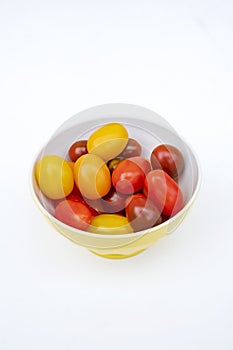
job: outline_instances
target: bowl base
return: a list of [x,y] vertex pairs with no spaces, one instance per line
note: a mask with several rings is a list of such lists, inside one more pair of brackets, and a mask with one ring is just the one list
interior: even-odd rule
[[126,255],[124,254],[104,254],[97,251],[92,250],[88,250],[92,253],[98,256],[109,259],[124,259],[132,257],[137,255],[141,253],[147,249],[143,249],[138,251],[137,251],[131,254]]

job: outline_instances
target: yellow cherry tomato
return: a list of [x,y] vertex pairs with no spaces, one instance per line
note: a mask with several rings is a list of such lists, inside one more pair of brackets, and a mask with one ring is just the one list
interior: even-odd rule
[[74,178],[76,184],[83,196],[89,199],[97,199],[106,195],[109,191],[111,187],[111,176],[109,170],[107,166],[101,158],[93,154],[86,154],[77,159],[74,166]]
[[88,229],[89,232],[104,234],[124,234],[131,233],[134,231],[133,230],[129,223],[127,218],[123,216],[114,214],[102,214],[93,218],[90,225]]
[[52,199],[57,199],[65,197],[71,193],[74,185],[74,177],[71,168],[67,162],[62,158],[58,156],[54,155],[48,155],[40,159],[36,166],[36,178],[39,186],[43,194]]
[[101,127],[94,132],[89,138],[87,144],[87,148],[88,152],[99,156],[105,161],[112,159],[119,155],[125,148],[128,142],[128,132],[122,124],[118,123],[110,123]]

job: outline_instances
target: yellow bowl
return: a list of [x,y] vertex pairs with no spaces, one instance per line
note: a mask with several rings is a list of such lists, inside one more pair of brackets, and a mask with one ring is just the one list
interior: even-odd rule
[[[94,107],[83,111],[77,114],[61,125],[36,157],[32,169],[32,174],[30,184],[32,195],[38,207],[54,228],[64,236],[73,242],[88,249],[93,253],[106,258],[118,259],[127,258],[136,255],[155,244],[159,239],[175,230],[187,214],[197,196],[200,185],[200,167],[197,159],[190,147],[182,139],[168,122],[154,112],[139,106],[127,104],[107,104]],[[179,183],[184,195],[185,205],[183,209],[173,217],[158,226],[143,231],[121,235],[123,234],[97,234],[79,230],[69,226],[61,222],[54,217],[54,209],[49,199],[42,195],[35,179],[35,166],[37,162],[43,155],[50,154],[55,154],[67,159],[67,153],[71,144],[79,139],[87,139],[91,133],[98,127],[110,122],[119,122],[124,124],[129,132],[129,136],[136,139],[142,146],[142,156],[149,158],[150,153],[155,146],[161,143],[166,143],[171,144],[179,148],[184,156],[185,164],[185,168],[183,173],[179,179]]]

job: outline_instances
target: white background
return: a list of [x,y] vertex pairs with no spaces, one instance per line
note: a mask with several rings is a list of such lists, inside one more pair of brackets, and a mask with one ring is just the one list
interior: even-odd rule
[[[0,0],[0,53],[1,179],[0,183],[1,203],[0,280],[0,350],[77,349],[83,350],[128,349],[231,350],[233,346],[233,284],[232,280],[233,250],[233,156],[233,2],[229,0],[144,1],[130,0],[107,1],[99,0],[34,1]],[[202,187],[197,201],[189,215],[174,234],[164,239],[144,253],[128,260],[116,261],[102,259],[71,243],[51,228],[33,203],[28,189],[29,171],[33,157],[40,147],[63,121],[85,108],[109,102],[123,102],[137,104],[152,109],[167,119],[193,147],[199,156],[203,175]]]

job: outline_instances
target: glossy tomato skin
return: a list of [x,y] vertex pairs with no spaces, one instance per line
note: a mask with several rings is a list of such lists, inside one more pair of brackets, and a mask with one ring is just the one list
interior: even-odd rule
[[36,179],[41,191],[45,194],[48,198],[56,200],[64,197],[68,195],[72,192],[74,185],[74,178],[72,170],[70,166],[67,161],[60,157],[55,155],[46,155],[37,162],[36,169]]
[[175,178],[183,172],[184,166],[184,161],[183,156],[179,150],[175,147],[171,145],[163,144],[161,144],[154,149],[151,154],[151,160],[152,168],[155,169],[161,169],[163,170],[169,175],[173,178]]
[[145,178],[145,174],[141,168],[133,161],[130,160],[132,159],[125,159],[117,165],[112,174],[112,183],[116,190],[124,194],[132,194],[135,192],[139,191],[143,186]]
[[55,217],[60,221],[68,225],[81,230],[86,230],[88,227],[92,219],[92,215],[88,207],[82,203],[74,201],[68,200],[63,200],[56,206],[55,213]]
[[92,217],[94,217],[100,214],[94,209],[94,208],[89,205],[87,201],[85,201],[81,194],[82,193],[78,194],[74,192],[71,193],[71,194],[66,197],[66,199],[72,201],[81,203],[88,207],[89,211],[90,210]]
[[138,157],[134,157],[130,158],[130,162],[131,161],[138,165],[145,174],[146,176],[151,170],[151,165],[149,161],[143,157],[137,156]]
[[124,213],[126,196],[116,191],[114,187],[112,187],[108,194],[102,198],[95,200],[87,200],[88,205],[89,205],[93,208],[99,212],[104,213],[113,213],[117,214],[121,213],[122,214]]
[[142,199],[146,198],[144,194],[142,193],[136,193],[136,194],[128,196],[125,201],[125,208],[127,208],[127,207],[130,203],[132,200],[133,199],[144,198]]
[[80,140],[72,144],[69,150],[69,156],[72,162],[74,162],[80,157],[85,154],[87,154],[87,140]]
[[129,221],[135,232],[147,229],[157,225],[161,223],[162,222],[160,210],[154,205],[142,194],[138,194],[131,196],[126,202],[126,215]]
[[74,162],[70,161],[67,161],[67,163],[71,169],[72,170],[72,174],[74,170]]
[[116,191],[114,187],[112,187],[109,193],[104,197],[103,198],[103,204],[104,212],[107,213],[118,213],[124,210],[125,208],[125,199],[126,199],[125,195],[122,194],[117,191]]
[[111,187],[111,176],[109,170],[107,166],[101,158],[96,155],[92,154],[87,154],[82,156],[75,162],[74,169],[74,177],[76,185],[84,197],[91,199],[97,199],[102,197],[106,195],[109,191]]
[[134,232],[126,217],[120,215],[112,214],[101,214],[92,219],[91,224],[88,229],[89,232],[92,232],[102,234],[124,234],[130,233]]
[[142,155],[141,154],[141,146],[135,139],[129,138],[126,146],[122,153],[121,152],[120,157],[125,158],[129,158]]
[[104,125],[95,131],[89,138],[87,144],[87,149],[89,153],[97,155],[105,161],[107,161],[116,157],[123,151],[127,144],[128,140],[128,133],[126,129],[122,124],[118,123],[110,123]]
[[144,192],[147,197],[161,210],[164,215],[169,216],[173,216],[177,213],[183,208],[184,204],[183,196],[181,190],[175,181],[163,170],[158,169],[152,171],[147,174],[144,185]]

